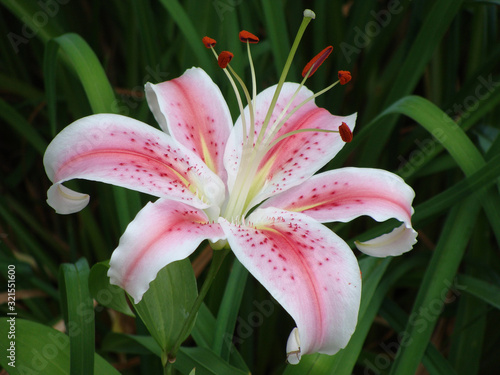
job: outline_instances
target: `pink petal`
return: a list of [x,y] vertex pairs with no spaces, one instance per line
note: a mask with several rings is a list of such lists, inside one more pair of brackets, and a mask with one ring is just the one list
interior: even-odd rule
[[[257,189],[261,192],[252,200],[253,204],[257,204],[264,199],[279,193],[299,184],[321,168],[336,155],[345,144],[337,133],[311,132],[304,132],[286,138],[273,147],[266,155],[259,166],[259,170],[268,170],[266,178]],[[356,114],[345,117],[331,115],[326,109],[318,108],[312,99],[297,111],[285,124],[274,138],[275,139],[285,134],[299,129],[312,128],[335,130],[345,121],[352,131],[355,125]],[[225,154],[225,164],[228,171],[228,186],[231,191],[240,164],[243,135],[241,116],[237,121],[228,142]],[[259,133],[276,87],[272,86],[259,94],[256,99],[255,135]],[[272,125],[300,85],[294,83],[285,83],[270,121]],[[288,113],[304,100],[312,96],[312,92],[303,86],[287,112]],[[245,111],[248,129],[250,121],[248,107]]]
[[321,222],[330,222],[334,221],[347,222],[365,214],[380,222],[394,217],[405,224],[406,232],[396,232],[392,235],[373,242],[370,247],[357,246],[360,250],[376,256],[398,255],[411,249],[415,241],[416,234],[411,225],[411,217],[413,213],[412,203],[415,193],[399,176],[383,170],[366,168],[354,168],[348,167],[321,173],[312,177],[304,183],[266,201],[261,207],[276,207],[291,211],[302,212]]
[[154,280],[159,270],[172,262],[186,258],[195,250],[204,239],[208,239],[214,242],[224,238],[224,234],[218,224],[209,223],[207,216],[202,210],[196,209],[185,204],[166,199],[161,199],[154,203],[148,203],[128,226],[110,260],[108,275],[112,284],[120,286],[130,294],[136,303],[140,302],[144,293],[148,290],[150,281]]
[[329,354],[334,354],[346,345],[355,329],[360,300],[361,286],[360,272],[357,261],[351,250],[344,241],[320,223],[304,214],[289,212],[273,208],[255,210],[247,219],[247,225],[232,224],[221,217],[219,221],[237,258],[288,312],[294,319],[298,328],[301,354],[317,352]]
[[[55,137],[48,147],[44,157],[44,164],[48,176],[56,186],[65,181],[76,178],[105,182],[132,189],[160,197],[166,197],[187,203],[200,208],[220,205],[224,198],[225,187],[222,181],[195,155],[178,144],[168,135],[148,125],[127,117],[110,114],[99,114],[80,119],[67,127]],[[49,202],[57,211],[72,210],[65,208],[68,202],[49,196]]]
[[223,163],[223,154],[232,126],[232,119],[227,105],[220,90],[206,73],[201,68],[190,68],[181,77],[155,85],[150,83],[146,83],[146,95],[150,107],[162,129],[170,134],[179,142],[195,153],[216,173],[225,181],[226,173]]

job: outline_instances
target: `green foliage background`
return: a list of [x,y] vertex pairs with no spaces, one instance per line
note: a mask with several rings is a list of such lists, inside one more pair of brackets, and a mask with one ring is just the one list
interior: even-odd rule
[[[106,262],[128,223],[151,197],[96,183],[77,181],[74,186],[92,196],[91,205],[77,215],[57,216],[44,202],[49,183],[42,166],[43,151],[55,134],[76,119],[97,112],[116,112],[156,125],[144,99],[143,86],[147,81],[155,83],[177,77],[193,65],[205,69],[226,95],[234,118],[238,115],[236,102],[225,77],[200,39],[207,34],[218,41],[217,48],[234,52],[233,68],[249,82],[248,60],[237,33],[244,28],[259,36],[262,42],[252,47],[259,91],[277,82],[305,8],[313,9],[317,16],[306,32],[287,79],[299,82],[301,69],[309,59],[329,44],[335,46],[332,56],[306,84],[315,92],[335,81],[337,70],[351,70],[354,80],[319,97],[316,102],[336,115],[359,114],[354,139],[325,169],[348,165],[383,168],[399,174],[416,190],[414,224],[420,239],[413,251],[395,259],[378,259],[359,256],[363,275],[363,295],[358,328],[347,348],[334,356],[306,355],[299,366],[285,365],[285,343],[294,322],[231,256],[227,257],[202,307],[192,333],[179,352],[175,370],[187,375],[196,366],[196,374],[353,374],[493,374],[500,365],[500,261],[500,135],[500,67],[499,0],[294,1],[192,0],[39,0],[0,0],[0,265],[3,291],[7,289],[7,265],[16,266],[17,369],[7,366],[7,293],[1,294],[0,319],[1,366],[18,375],[22,364],[43,374],[79,374],[113,374],[145,374],[162,373],[161,350],[145,328],[151,325],[143,310],[135,318],[120,290],[110,289],[105,277]],[[350,223],[330,226],[351,245],[354,239],[366,239],[390,229],[395,223],[376,224],[363,218]],[[34,363],[33,348],[48,348],[51,337],[59,338],[56,356],[41,354],[46,362]],[[199,287],[206,276],[203,259],[205,244],[192,256]],[[80,333],[62,339],[51,327],[61,327],[79,321]],[[185,266],[167,271],[164,279],[192,278]],[[105,299],[102,290],[114,297]]]

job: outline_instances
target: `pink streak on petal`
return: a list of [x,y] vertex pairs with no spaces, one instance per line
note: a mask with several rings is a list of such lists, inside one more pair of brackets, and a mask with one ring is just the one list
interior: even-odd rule
[[[191,204],[200,208],[221,204],[224,196],[224,184],[197,156],[176,143],[170,136],[143,123],[127,117],[109,114],[100,114],[83,118],[66,127],[50,144],[44,156],[44,165],[50,180],[58,183],[76,178],[105,182],[161,197],[166,197]],[[195,195],[197,190],[205,202]]]
[[[253,201],[254,205],[266,198],[277,194],[301,183],[311,176],[335,156],[345,144],[337,133],[311,132],[305,132],[288,137],[273,147],[266,155],[260,165],[261,170],[269,160],[271,167],[267,178],[267,182],[258,196]],[[331,115],[326,109],[318,108],[312,100],[299,109],[283,126],[274,139],[292,131],[308,128],[335,130],[345,121],[352,131],[355,126],[356,115],[342,117]],[[230,190],[234,181],[241,158],[242,130],[241,119],[238,119],[233,132],[228,141],[225,158],[225,164],[229,174],[228,183]],[[256,135],[260,132],[268,107],[271,102],[276,85],[265,90],[256,97]],[[271,125],[275,121],[296,90],[299,85],[292,83],[285,83],[271,119]],[[311,91],[303,87],[286,113],[288,113],[304,100],[314,95]],[[246,111],[246,117],[249,121],[248,111]]]
[[148,83],[146,87],[146,93],[149,105],[162,129],[172,135],[177,141],[196,154],[205,162],[212,166],[204,153],[204,149],[208,152],[208,156],[213,162],[214,171],[225,181],[227,177],[223,164],[223,154],[232,126],[232,119],[227,105],[220,90],[206,73],[201,68],[190,68],[181,77],[155,85]]
[[128,226],[111,258],[108,274],[111,284],[118,285],[127,291],[134,299],[135,303],[139,302],[160,269],[173,262],[188,257],[199,245],[205,239],[209,239],[214,242],[224,238],[224,234],[218,224],[210,224],[204,212],[182,203],[165,199],[161,199],[154,203],[148,203]]
[[247,225],[232,224],[224,219],[219,220],[231,247],[237,258],[288,312],[294,319],[299,330],[302,354],[316,352],[333,354],[345,346],[353,332],[356,325],[360,299],[361,285],[360,273],[356,258],[345,242],[324,226],[306,215],[271,208],[255,210],[247,219]]
[[410,219],[413,212],[412,203],[415,193],[400,177],[392,173],[379,169],[346,167],[322,173],[312,177],[304,183],[270,199],[264,203],[261,207],[277,207],[282,209],[304,213],[321,222],[330,222],[334,221],[347,222],[363,215],[368,215],[378,221],[384,221],[390,218],[396,218],[411,227]]

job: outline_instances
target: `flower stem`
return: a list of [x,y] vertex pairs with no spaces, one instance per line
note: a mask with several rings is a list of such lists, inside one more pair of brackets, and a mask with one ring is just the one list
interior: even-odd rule
[[177,353],[182,343],[192,327],[198,311],[211,285],[214,280],[221,265],[227,254],[229,253],[230,249],[214,250],[212,261],[206,278],[195,301],[179,335],[174,345],[167,355],[163,364],[164,366],[164,375],[168,375],[172,374],[173,364],[175,361]]

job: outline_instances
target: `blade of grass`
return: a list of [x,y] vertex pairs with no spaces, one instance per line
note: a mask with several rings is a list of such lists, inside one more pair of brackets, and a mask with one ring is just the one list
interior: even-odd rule
[[243,297],[243,292],[248,274],[246,268],[235,258],[233,262],[233,266],[225,289],[224,294],[217,316],[217,320],[214,335],[214,341],[212,346],[212,350],[223,359],[227,361],[229,358],[231,347],[227,342],[232,342],[227,338],[232,338],[241,302]]
[[[284,17],[280,16],[284,11],[282,2],[278,1],[270,1],[262,0],[261,3],[264,13],[266,28],[272,47],[274,64],[277,76],[279,76],[286,62],[291,46],[290,40]],[[292,64],[289,71],[289,77],[297,77],[294,65]]]
[[[444,112],[432,103],[423,98],[415,96],[410,96],[402,99],[395,103],[378,116],[382,117],[395,112],[406,115],[416,121],[432,134],[435,135],[467,176],[471,175],[477,170],[485,165],[484,159],[472,142],[461,128]],[[500,211],[496,209],[500,206],[500,196],[490,189],[480,196],[480,201],[487,215],[498,242],[500,245]]]
[[214,70],[211,58],[211,54],[208,54],[201,40],[204,35],[201,35],[196,29],[193,23],[183,8],[177,0],[160,0],[161,3],[169,13],[171,15],[172,19],[179,27],[191,48],[191,50],[194,54],[203,68],[209,75],[213,75]]
[[[461,375],[474,375],[478,373],[480,367],[484,338],[485,340],[486,316],[488,307],[486,302],[468,293],[465,293],[460,299],[455,322],[455,326],[450,349],[450,359],[454,365],[457,373]],[[471,248],[466,259],[465,270],[469,277],[479,276],[485,272],[484,267],[477,267],[484,259],[484,265],[488,264],[488,258],[491,253],[491,249],[488,226],[483,215],[480,215],[471,242]],[[468,284],[461,284],[466,292],[468,290]]]
[[[427,65],[451,22],[461,7],[463,0],[445,0],[434,3],[433,7],[429,10],[416,38],[412,43],[405,60],[398,73],[385,100],[383,107],[387,107],[400,98],[411,93],[415,88],[421,78],[426,66]],[[377,132],[377,142],[369,142],[364,149],[361,161],[362,165],[370,165],[377,160],[396,124],[397,117],[394,117],[384,123],[384,127]]]
[[[49,17],[46,13],[41,10],[38,3],[32,1],[22,0],[0,0],[1,3],[14,14],[17,18],[23,22],[23,25],[18,33],[11,32],[19,38],[25,39],[21,43],[21,45],[29,42],[29,39],[35,36],[39,37],[44,43],[48,42],[51,39],[62,33],[62,31],[55,21],[53,17]],[[43,13],[45,19],[47,20],[43,26],[40,25],[40,18],[35,17],[38,13]]]
[[90,270],[86,260],[82,258],[74,264],[63,264],[60,269],[59,278],[59,283],[61,290],[61,306],[65,320],[70,339],[70,371],[72,375],[92,375],[94,367],[94,347],[95,335],[93,302],[88,288],[89,274]]
[[[430,374],[449,375],[455,375],[457,373],[451,364],[436,348],[431,342],[427,347],[422,362]],[[402,332],[409,317],[401,307],[396,303],[386,298],[383,303],[380,311],[381,317],[387,320],[391,327],[393,327],[398,332]],[[399,340],[401,345],[411,345],[411,343],[407,342],[403,335],[400,335],[401,339]]]
[[6,102],[0,98],[0,117],[15,131],[23,138],[27,140],[37,151],[38,153],[43,154],[47,146],[47,143],[29,122],[11,106]]
[[500,309],[500,287],[488,281],[484,280],[479,277],[462,274],[458,274],[457,277],[457,283],[461,285],[466,285],[463,291],[466,294],[468,294],[480,299],[497,309]]
[[414,306],[410,315],[412,317],[406,324],[405,331],[409,340],[411,340],[411,345],[401,346],[398,351],[395,361],[391,368],[390,375],[415,373],[425,352],[443,305],[442,295],[447,292],[457,271],[473,229],[480,207],[475,197],[473,195],[458,206],[454,206],[447,218],[439,240],[418,292]]

